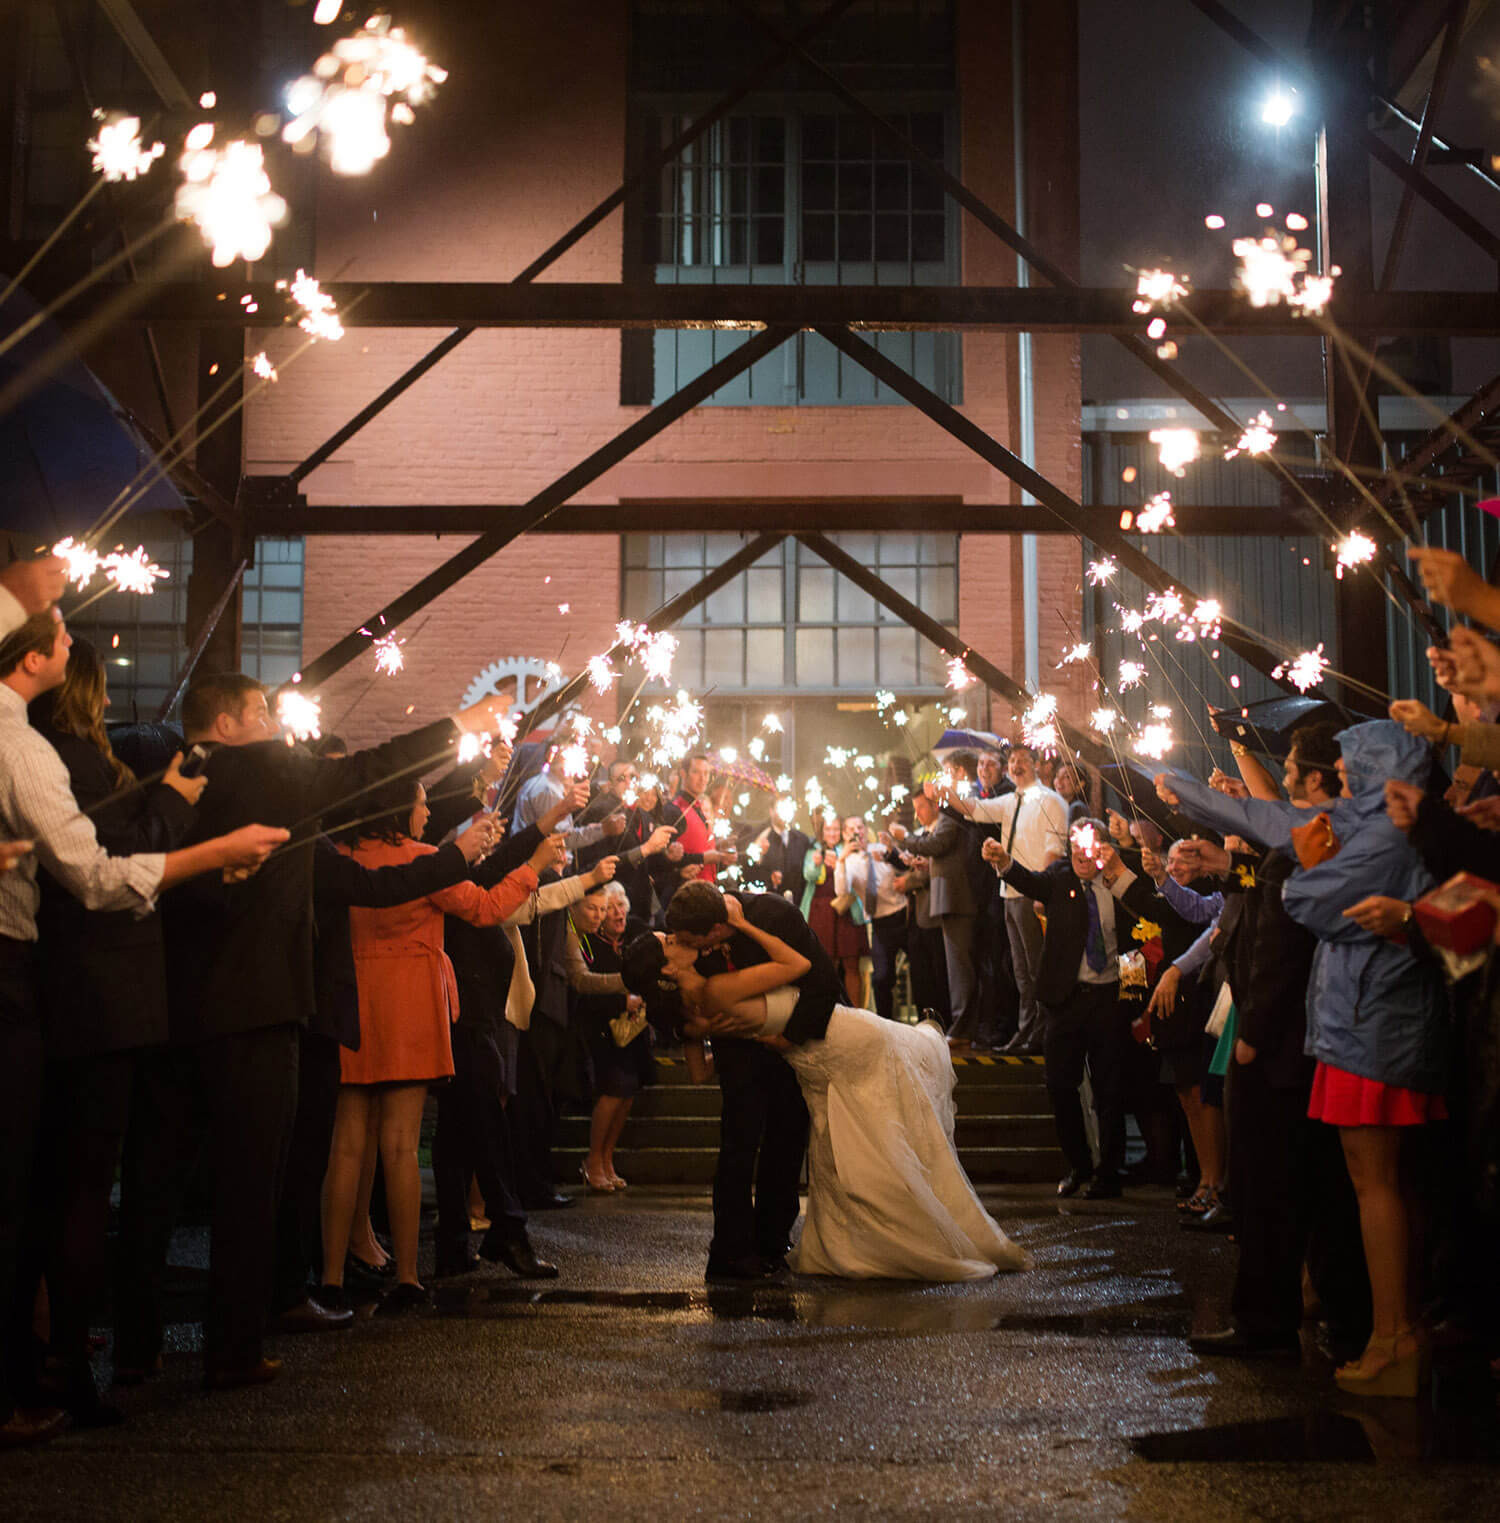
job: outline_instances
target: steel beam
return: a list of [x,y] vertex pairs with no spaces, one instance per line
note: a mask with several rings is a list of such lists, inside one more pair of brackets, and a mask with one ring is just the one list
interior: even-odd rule
[[[576,283],[401,282],[368,284],[333,283],[326,286],[348,328],[437,328],[459,323],[465,333],[480,328],[665,328],[712,329],[831,323],[873,330],[976,330],[1106,334],[1127,337],[1140,333],[1142,318],[1132,310],[1133,291],[1122,287],[856,286]],[[1336,287],[1328,316],[1350,333],[1500,335],[1500,294],[1474,291],[1359,291]],[[264,329],[268,314],[286,309],[286,297],[269,282],[184,282],[130,287],[134,300],[129,321]],[[1196,289],[1190,305],[1198,322],[1218,334],[1315,338],[1317,328],[1282,305],[1254,308],[1229,289]],[[1198,329],[1168,309],[1161,314],[1169,332],[1183,339]],[[104,288],[69,306],[70,313],[86,313],[120,288]]]
[[[590,211],[515,277],[514,284],[526,285],[547,269],[646,183],[652,176],[775,75],[794,55],[803,42],[810,41],[852,6],[854,0],[832,0],[831,4],[766,59],[743,83],[693,122],[668,145],[648,155],[624,183]],[[472,327],[456,328],[293,470],[294,479],[300,480],[328,458],[474,332]]]
[[[949,533],[1052,533],[1065,532],[1054,513],[1036,504],[972,503],[948,499],[729,499],[716,497],[587,504],[569,503],[531,531],[544,534],[701,532],[710,516],[745,531],[794,533],[800,530],[909,532],[917,523],[926,531]],[[520,504],[367,504],[333,505],[275,501],[249,508],[250,532],[257,536],[412,534],[471,534],[524,518],[528,510]],[[1209,507],[1173,504],[1179,531],[1189,535],[1297,536],[1307,532],[1302,518],[1280,507],[1251,504]],[[1109,506],[1086,506],[1085,511],[1111,517],[1120,510]]]
[[666,427],[790,338],[795,330],[776,327],[753,336],[724,359],[641,418],[531,499],[514,522],[492,527],[369,618],[303,668],[301,685],[311,690],[367,650],[370,640],[360,630],[380,627],[391,631],[518,537],[536,527],[565,502]]

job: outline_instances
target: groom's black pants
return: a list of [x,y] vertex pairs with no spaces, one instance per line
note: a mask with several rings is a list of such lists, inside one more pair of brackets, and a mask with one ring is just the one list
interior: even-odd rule
[[810,1120],[793,1070],[775,1052],[756,1042],[721,1038],[713,1046],[722,1099],[720,1148],[714,1182],[714,1231],[709,1253],[710,1264],[725,1264],[757,1255],[775,1261],[786,1251],[799,1211],[799,1185]]

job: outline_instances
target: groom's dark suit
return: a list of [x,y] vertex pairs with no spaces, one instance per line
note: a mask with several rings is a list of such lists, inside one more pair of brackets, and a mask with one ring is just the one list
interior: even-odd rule
[[[720,1152],[714,1182],[714,1233],[709,1256],[710,1270],[757,1256],[774,1263],[784,1255],[799,1209],[798,1189],[810,1122],[794,1072],[773,1049],[753,1040],[719,1037],[713,1043],[722,1099]],[[799,984],[799,1000],[783,1033],[794,1044],[824,1037],[833,1008],[845,998],[838,973],[801,915],[788,901],[773,893],[740,896],[746,921],[786,942],[813,964]],[[760,945],[743,934],[735,934],[719,949],[735,969],[769,961]]]

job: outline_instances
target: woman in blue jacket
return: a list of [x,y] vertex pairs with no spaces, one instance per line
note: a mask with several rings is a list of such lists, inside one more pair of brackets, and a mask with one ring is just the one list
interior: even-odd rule
[[[1308,990],[1308,1047],[1317,1064],[1309,1116],[1337,1127],[1358,1201],[1373,1304],[1372,1338],[1360,1360],[1339,1369],[1336,1379],[1350,1393],[1416,1396],[1423,1360],[1413,1312],[1409,1235],[1414,1203],[1401,1184],[1400,1155],[1407,1128],[1444,1118],[1445,1032],[1443,988],[1434,967],[1413,957],[1403,935],[1412,902],[1433,886],[1432,875],[1385,812],[1384,785],[1390,778],[1426,786],[1432,763],[1431,748],[1391,721],[1373,721],[1343,730],[1338,737],[1345,794],[1327,811],[1334,847],[1322,861],[1294,872],[1282,891],[1287,914],[1320,938]],[[1294,803],[1231,799],[1191,779],[1162,776],[1157,789],[1191,816],[1218,828],[1250,835],[1268,846],[1288,846],[1293,828],[1310,822],[1315,815]],[[1295,740],[1288,771],[1296,768]]]

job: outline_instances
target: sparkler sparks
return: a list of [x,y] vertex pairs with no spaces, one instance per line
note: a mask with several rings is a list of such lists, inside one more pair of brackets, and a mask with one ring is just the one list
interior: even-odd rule
[[1138,313],[1148,313],[1158,307],[1171,306],[1177,299],[1189,295],[1189,287],[1184,279],[1169,271],[1158,269],[1137,271],[1137,287],[1133,310]]
[[1377,553],[1377,545],[1372,539],[1358,531],[1352,531],[1334,544],[1337,561],[1335,572],[1336,579],[1342,579],[1345,570],[1369,563]]
[[1119,712],[1105,707],[1092,711],[1089,722],[1090,727],[1102,735],[1108,735],[1114,730],[1120,719]]
[[575,780],[589,776],[590,766],[587,751],[581,743],[575,742],[562,748],[560,753],[565,777]]
[[117,115],[96,109],[92,116],[101,124],[96,137],[88,141],[87,145],[92,154],[92,167],[108,182],[132,181],[148,172],[154,162],[165,153],[165,144],[157,142],[146,148],[140,140],[141,119],[131,115]]
[[1147,667],[1142,663],[1127,660],[1120,663],[1118,678],[1118,685],[1122,691],[1138,686],[1143,682],[1147,674]]
[[1175,517],[1173,517],[1170,492],[1164,491],[1151,497],[1136,518],[1136,529],[1142,533],[1159,533],[1165,528],[1175,527]]
[[1240,261],[1234,283],[1255,308],[1284,303],[1303,314],[1319,314],[1326,308],[1340,267],[1335,266],[1326,274],[1308,273],[1313,253],[1291,236],[1268,233],[1260,239],[1242,238],[1233,240],[1232,251]]
[[1261,410],[1245,428],[1235,445],[1225,450],[1224,459],[1229,460],[1242,453],[1254,457],[1266,455],[1276,445],[1278,436],[1272,427],[1272,420],[1268,413]]
[[1155,760],[1161,760],[1176,743],[1170,726],[1163,721],[1145,725],[1132,744],[1137,754]]
[[1059,740],[1057,722],[1058,699],[1054,694],[1040,693],[1022,716],[1021,727],[1023,741],[1027,746],[1037,750],[1055,749]]
[[456,751],[457,762],[461,765],[477,760],[481,755],[488,759],[491,754],[492,744],[490,736],[474,732],[466,732],[460,737]]
[[1117,564],[1112,557],[1107,556],[1097,561],[1090,562],[1087,571],[1087,580],[1091,586],[1100,586],[1110,580],[1116,573],[1118,569]]
[[404,642],[392,633],[374,639],[374,648],[376,672],[384,675],[395,676],[404,669],[404,657],[401,647]]
[[589,681],[595,690],[602,693],[606,691],[614,680],[615,675],[605,655],[599,654],[590,658],[586,668]]
[[96,550],[69,537],[54,546],[52,553],[65,561],[65,578],[81,591],[87,587],[95,575],[101,570],[116,592],[148,595],[154,592],[156,582],[169,576],[166,570],[151,560],[142,545],[127,553],[119,546],[115,551],[102,555]]
[[412,108],[429,99],[435,86],[447,79],[447,71],[431,64],[387,15],[375,15],[349,37],[342,38],[315,63],[313,73],[301,77],[288,88],[285,99],[293,118],[282,131],[283,140],[293,145],[312,141],[314,133],[326,143],[331,169],[342,175],[366,174],[391,148],[387,120],[405,124],[413,120]]
[[1324,647],[1321,641],[1315,649],[1300,652],[1291,662],[1282,663],[1273,669],[1272,676],[1278,679],[1284,676],[1302,693],[1320,684],[1330,664],[1323,654]]
[[79,590],[84,590],[98,569],[100,558],[97,552],[90,547],[69,537],[53,546],[52,553],[65,562],[65,577],[68,582],[76,584]]
[[777,714],[771,712],[765,716],[761,727],[769,733],[784,733],[783,723]]
[[321,704],[317,697],[288,688],[278,696],[276,711],[277,722],[287,733],[288,745],[294,740],[306,742],[321,736]]
[[1185,474],[1186,467],[1200,458],[1200,443],[1198,431],[1187,428],[1170,427],[1153,430],[1147,435],[1150,441],[1158,446],[1159,459],[1163,469],[1180,478]]
[[287,203],[272,191],[259,146],[236,139],[219,150],[212,146],[214,127],[206,123],[195,126],[188,135],[179,166],[185,179],[175,195],[175,212],[179,220],[194,222],[211,251],[212,264],[223,269],[240,257],[251,263],[263,256],[271,243],[272,229],[286,220]]
[[947,664],[947,686],[955,691],[962,691],[974,683],[974,676],[967,670],[962,656],[956,656],[951,658]]
[[259,378],[271,382],[276,382],[279,378],[279,374],[264,350],[255,355],[251,363],[251,368],[254,375]]
[[1091,642],[1080,642],[1068,648],[1063,654],[1062,659],[1058,664],[1058,670],[1067,665],[1088,661],[1091,657],[1092,651]]
[[297,324],[314,339],[336,342],[344,336],[345,330],[337,315],[337,308],[333,298],[322,291],[319,282],[299,268],[290,282],[283,280],[276,283],[277,290],[287,290],[291,298],[302,310],[303,314]]

